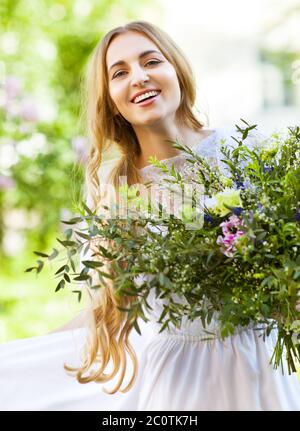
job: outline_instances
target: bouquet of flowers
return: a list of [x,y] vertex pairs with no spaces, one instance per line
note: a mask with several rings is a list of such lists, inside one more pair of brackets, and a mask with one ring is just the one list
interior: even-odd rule
[[[244,128],[237,126],[240,138],[234,138],[237,145],[231,147],[221,142],[222,163],[226,168],[226,176],[218,165],[211,165],[201,156],[185,145],[175,142],[173,146],[184,152],[191,174],[188,183],[195,186],[182,207],[180,215],[168,214],[160,204],[158,214],[153,213],[153,207],[146,202],[135,188],[124,187],[121,191],[130,203],[126,218],[105,218],[83,204],[83,214],[63,222],[72,225],[85,221],[87,225],[82,231],[70,227],[66,232],[66,240],[58,240],[67,251],[67,263],[59,268],[55,275],[61,278],[55,290],[63,288],[66,283],[86,281],[90,288],[101,289],[108,279],[113,281],[116,295],[127,295],[133,298],[128,308],[122,309],[134,323],[135,328],[139,332],[137,317],[147,320],[145,311],[151,308],[146,299],[153,288],[158,299],[163,299],[163,311],[158,321],[162,332],[172,324],[179,328],[184,315],[190,320],[201,319],[204,329],[216,315],[219,326],[218,334],[222,339],[235,334],[237,328],[252,325],[262,331],[264,340],[275,328],[277,340],[271,360],[276,368],[281,365],[286,357],[289,374],[296,371],[296,363],[300,358],[300,320],[299,316],[300,266],[300,127],[288,128],[288,134],[284,137],[274,134],[261,146],[250,148],[244,144],[250,131],[255,128],[243,120]],[[169,175],[165,185],[175,194],[183,190],[186,179],[174,168],[153,158],[151,163]],[[91,260],[82,260],[80,272],[76,272],[74,255],[87,252],[93,242],[97,246]],[[45,259],[52,261],[59,253],[55,248],[51,255],[34,252]],[[26,269],[40,272],[45,262],[38,259],[38,266]],[[139,275],[145,276],[142,283],[136,283]],[[208,337],[214,338],[217,334],[207,331]],[[97,283],[90,273],[97,274]],[[75,290],[80,299],[82,290]]]

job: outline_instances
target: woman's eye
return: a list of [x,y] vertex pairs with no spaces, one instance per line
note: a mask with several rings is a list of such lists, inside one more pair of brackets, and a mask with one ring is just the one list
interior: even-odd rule
[[117,72],[113,77],[113,79],[119,76],[121,76],[122,73],[124,73],[124,71],[119,71],[121,72]]
[[[145,66],[151,63],[154,64],[158,64],[162,62],[159,60],[151,60],[149,61],[146,63],[145,62]],[[112,79],[116,78],[120,76],[122,76],[123,73],[127,73],[124,71],[118,71],[120,72],[116,72]]]
[[162,62],[158,60],[151,60],[147,62],[146,65],[152,63],[157,64]]

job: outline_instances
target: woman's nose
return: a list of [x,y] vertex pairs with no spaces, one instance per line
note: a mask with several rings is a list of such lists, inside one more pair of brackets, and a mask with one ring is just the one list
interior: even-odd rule
[[149,80],[149,78],[147,74],[143,69],[139,68],[137,70],[133,71],[132,78],[132,84],[135,85],[141,85],[145,82]]

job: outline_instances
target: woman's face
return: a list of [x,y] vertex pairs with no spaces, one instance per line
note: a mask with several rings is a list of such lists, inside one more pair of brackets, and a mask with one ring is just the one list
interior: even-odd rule
[[[109,93],[117,111],[129,122],[134,126],[151,125],[164,120],[169,117],[174,118],[180,103],[180,88],[176,72],[173,66],[167,60],[156,45],[143,34],[133,31],[119,35],[111,42],[107,52],[106,61],[107,65],[109,88]],[[139,103],[138,100],[133,100],[135,95],[140,92],[144,92],[149,90],[158,90],[159,94],[152,99]],[[148,50],[153,52],[144,53]]]

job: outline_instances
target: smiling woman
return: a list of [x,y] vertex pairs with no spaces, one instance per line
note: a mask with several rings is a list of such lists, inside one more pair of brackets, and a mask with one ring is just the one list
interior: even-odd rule
[[[113,273],[106,261],[101,267],[112,275],[96,290],[86,289],[90,302],[86,312],[53,333],[35,340],[27,340],[4,348],[1,363],[0,388],[6,383],[9,400],[0,396],[0,404],[11,407],[13,403],[19,408],[59,409],[132,410],[300,410],[300,389],[295,375],[282,375],[280,370],[274,371],[269,363],[269,356],[275,337],[271,338],[265,343],[251,327],[225,340],[203,341],[203,327],[200,319],[186,320],[179,329],[172,327],[161,335],[158,321],[163,308],[161,298],[156,298],[152,289],[147,300],[151,308],[147,323],[138,318],[142,336],[135,332],[133,322],[121,308],[128,309],[135,298],[129,295],[116,296]],[[158,184],[162,178],[148,166],[150,155],[173,164],[187,182],[185,156],[172,146],[171,141],[178,140],[191,147],[209,163],[218,162],[218,142],[234,143],[234,130],[206,129],[193,112],[196,95],[196,88],[192,70],[184,54],[167,33],[146,21],[135,21],[114,29],[107,33],[95,48],[88,68],[85,106],[90,147],[86,176],[86,196],[88,207],[103,214],[102,205],[117,201],[115,192],[124,177],[128,185],[146,183],[149,178]],[[118,146],[120,157],[112,163],[108,173],[103,174],[102,154],[113,144]],[[62,374],[62,363],[68,361],[64,368],[81,383],[90,383],[85,391],[74,379]],[[85,347],[79,366],[77,348],[84,339]],[[112,383],[112,388],[100,393],[98,383]],[[28,398],[27,387],[35,387],[36,397]],[[13,363],[14,384],[7,380]],[[99,284],[98,274],[94,273],[93,285]],[[135,280],[137,285],[145,281],[142,277]],[[91,247],[96,256],[98,243]],[[249,135],[249,145],[257,138]]]
[[[182,51],[164,31],[146,22],[134,22],[111,31],[104,37],[96,48],[90,64],[87,80],[87,115],[92,144],[90,162],[88,173],[89,190],[94,204],[97,205],[97,194],[99,190],[99,180],[96,172],[101,162],[102,154],[108,142],[116,143],[122,156],[113,175],[115,186],[119,176],[126,175],[129,185],[142,181],[138,169],[148,164],[149,157],[154,154],[161,160],[179,154],[167,140],[177,138],[192,144],[207,136],[208,132],[203,130],[203,125],[192,112],[196,96],[194,76],[192,70]],[[135,98],[151,91],[148,98],[143,100]]]
[[[185,91],[190,95],[189,107],[190,112],[194,101],[192,74],[183,54],[179,57],[179,48],[175,51],[168,51],[159,41],[159,37],[155,38],[133,28],[124,33],[116,35],[112,39],[107,50],[106,59],[109,81],[109,92],[113,107],[113,113],[131,124],[137,144],[133,156],[135,165],[140,168],[147,164],[148,157],[155,153],[158,158],[163,159],[179,154],[165,139],[172,137],[177,137],[186,141],[197,140],[205,135],[201,132],[203,126],[191,113],[192,125],[182,119],[188,116],[180,110]],[[189,73],[191,78],[190,86],[185,73]],[[127,55],[126,59],[120,58],[125,52]],[[170,41],[169,46],[175,45]]]
[[[100,192],[101,186],[98,173],[102,158],[103,151],[108,148],[109,143],[117,143],[121,155],[110,175],[113,186],[117,189],[120,177],[125,177],[128,185],[144,182],[140,169],[148,164],[149,157],[153,155],[164,160],[178,155],[179,151],[172,146],[170,140],[180,139],[192,145],[212,133],[203,129],[203,124],[198,120],[193,112],[193,106],[196,98],[195,83],[192,70],[184,54],[180,49],[164,31],[147,22],[142,21],[130,23],[112,30],[103,38],[95,49],[89,65],[87,77],[87,119],[91,145],[89,160],[87,167],[87,188],[90,201],[93,207],[99,209],[103,199]],[[92,336],[85,363],[77,372],[77,377],[80,382],[96,381],[103,382],[110,380],[118,370],[126,368],[126,351],[133,361],[134,372],[124,392],[131,388],[136,377],[137,367],[137,359],[134,351],[127,342],[132,326],[120,311],[114,294],[113,285],[101,290],[101,298],[93,294],[94,311],[91,320]],[[97,357],[98,352],[102,354],[105,359],[97,371],[83,377]],[[112,357],[114,365],[113,373],[108,376],[103,372]],[[112,392],[119,391],[125,377],[123,372]],[[121,305],[125,306],[133,298],[123,298]],[[99,346],[99,339],[108,340]]]

